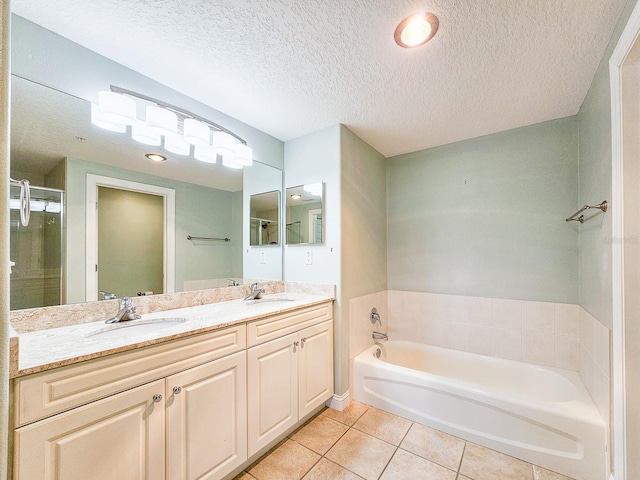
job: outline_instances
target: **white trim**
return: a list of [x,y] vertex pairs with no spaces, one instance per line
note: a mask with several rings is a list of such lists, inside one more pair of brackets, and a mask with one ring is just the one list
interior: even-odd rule
[[330,408],[334,409],[338,411],[342,411],[351,404],[350,391],[348,391],[342,395],[334,394],[330,399],[326,401],[326,406]]
[[612,338],[612,368],[613,454],[612,465],[617,479],[626,479],[626,456],[627,452],[626,439],[625,344],[624,276],[624,232],[623,175],[624,171],[623,144],[622,67],[640,32],[640,2],[635,7],[621,35],[609,61],[611,98],[612,186],[612,306],[613,325]]
[[97,301],[97,274],[95,268],[98,256],[98,245],[97,238],[98,234],[97,211],[96,207],[98,187],[102,186],[162,196],[164,200],[164,240],[163,245],[164,266],[163,293],[173,293],[175,289],[175,190],[167,188],[115,178],[91,174],[87,174],[86,189],[86,220],[85,301]]

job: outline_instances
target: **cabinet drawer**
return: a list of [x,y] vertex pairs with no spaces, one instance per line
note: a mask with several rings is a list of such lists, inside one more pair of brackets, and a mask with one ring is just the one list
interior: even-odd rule
[[20,378],[15,380],[16,427],[69,409],[186,369],[242,350],[246,348],[246,330],[244,324],[207,333],[89,361],[78,364]]
[[275,315],[253,322],[247,324],[247,346],[250,347],[286,335],[315,324],[332,319],[332,302],[304,308],[290,312]]

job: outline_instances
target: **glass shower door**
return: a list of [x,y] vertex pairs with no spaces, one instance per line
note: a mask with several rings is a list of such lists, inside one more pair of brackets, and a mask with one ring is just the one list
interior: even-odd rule
[[30,222],[26,227],[20,223],[20,188],[12,185],[10,195],[10,259],[12,263],[10,279],[10,310],[57,305],[62,304],[64,300],[62,284],[63,277],[62,260],[63,232],[63,192],[55,189],[31,186]]

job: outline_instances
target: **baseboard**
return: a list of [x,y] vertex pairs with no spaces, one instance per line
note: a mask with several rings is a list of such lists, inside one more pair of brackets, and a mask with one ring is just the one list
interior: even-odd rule
[[344,410],[351,402],[350,394],[349,390],[342,395],[338,395],[334,394],[332,397],[327,400],[326,405],[328,407],[340,411]]

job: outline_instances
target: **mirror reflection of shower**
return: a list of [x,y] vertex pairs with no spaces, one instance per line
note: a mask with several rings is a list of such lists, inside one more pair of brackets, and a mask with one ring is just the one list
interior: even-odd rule
[[64,196],[61,190],[30,185],[29,220],[25,227],[24,220],[25,201],[21,186],[12,183],[10,191],[10,258],[11,264],[10,287],[10,310],[63,304],[64,296],[62,285],[63,274],[62,261]]

